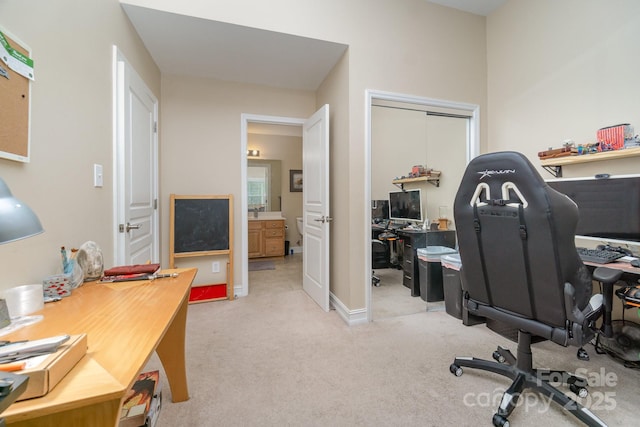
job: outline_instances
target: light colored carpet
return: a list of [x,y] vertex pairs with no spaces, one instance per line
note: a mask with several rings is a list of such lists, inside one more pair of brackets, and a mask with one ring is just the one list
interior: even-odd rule
[[[191,399],[185,402],[172,404],[170,391],[165,378],[163,386],[164,400],[158,427],[205,426],[489,426],[502,392],[511,382],[498,375],[469,369],[458,379],[448,372],[455,355],[469,355],[489,359],[498,344],[515,349],[513,343],[481,325],[466,327],[443,311],[422,311],[408,315],[386,318],[364,325],[348,327],[334,311],[325,314],[302,290],[298,259],[286,256],[273,270],[250,273],[250,296],[234,300],[190,305],[187,324],[187,368]],[[595,384],[582,402],[611,426],[636,426],[640,372],[628,369],[589,348],[591,362],[577,361],[575,348],[564,348],[548,342],[534,344],[534,365],[559,369],[586,369],[595,382],[607,375],[607,384]],[[581,424],[556,405],[545,402],[535,393],[523,397],[510,419],[513,426],[576,426]],[[155,354],[148,364],[148,369],[162,368]]]
[[411,297],[411,290],[402,284],[403,278],[403,270],[387,268],[375,270],[375,275],[380,278],[380,285],[372,287],[372,314],[374,321],[388,318],[414,314],[426,311],[438,311],[444,309],[444,302],[426,302],[419,297]]

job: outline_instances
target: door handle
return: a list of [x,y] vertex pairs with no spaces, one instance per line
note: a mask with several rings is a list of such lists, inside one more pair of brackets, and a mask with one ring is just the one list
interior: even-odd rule
[[125,228],[126,230],[126,232],[128,232],[133,229],[139,229],[141,228],[141,224],[132,225],[129,223],[127,223]]
[[119,224],[119,232],[128,232],[133,229],[139,229],[141,228],[141,224],[132,225],[128,222],[125,226],[124,224]]
[[322,217],[318,219],[314,219],[314,221],[315,221],[323,223],[328,223],[334,220],[332,219],[334,218],[327,216],[322,216]]

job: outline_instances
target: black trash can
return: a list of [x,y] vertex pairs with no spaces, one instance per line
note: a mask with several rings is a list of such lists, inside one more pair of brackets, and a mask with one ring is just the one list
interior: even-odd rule
[[441,262],[443,278],[443,286],[445,305],[445,309],[448,314],[458,319],[462,319],[462,291],[460,277],[461,260],[458,252],[454,254],[446,254],[441,257]]
[[427,302],[433,302],[444,300],[443,285],[443,279],[441,261],[441,255],[456,253],[456,250],[445,246],[428,246],[424,248],[417,249],[417,253],[419,262],[419,267],[420,297]]
[[285,239],[284,246],[284,256],[290,255],[289,254],[290,241],[286,240]]
[[442,268],[445,305],[445,309],[448,314],[462,320],[464,325],[470,326],[486,322],[484,318],[470,314],[463,304],[463,297],[462,282],[460,273],[462,265],[459,253],[447,254],[441,256],[441,264]]

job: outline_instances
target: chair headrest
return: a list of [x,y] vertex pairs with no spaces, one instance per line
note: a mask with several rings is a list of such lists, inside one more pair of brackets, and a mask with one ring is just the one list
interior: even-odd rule
[[458,195],[469,204],[508,203],[521,203],[525,209],[530,202],[544,196],[547,185],[530,161],[521,153],[510,151],[483,154],[475,158],[469,163],[462,179]]

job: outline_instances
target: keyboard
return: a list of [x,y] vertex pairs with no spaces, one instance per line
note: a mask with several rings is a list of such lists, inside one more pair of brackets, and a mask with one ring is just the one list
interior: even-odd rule
[[604,264],[609,263],[618,259],[626,255],[617,251],[602,249],[590,249],[582,247],[577,247],[578,254],[583,262],[590,262],[600,264]]

